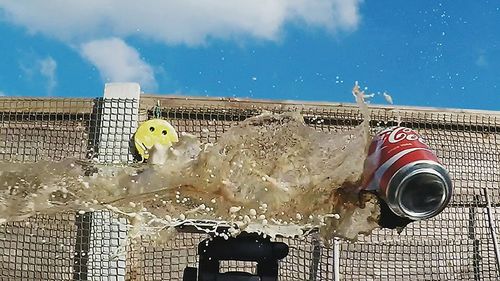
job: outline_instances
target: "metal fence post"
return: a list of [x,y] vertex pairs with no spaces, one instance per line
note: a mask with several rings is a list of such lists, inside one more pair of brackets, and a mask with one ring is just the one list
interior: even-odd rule
[[484,188],[483,190],[485,194],[486,202],[487,215],[492,238],[493,242],[494,249],[496,261],[497,271],[500,272],[500,254],[498,246],[498,242],[496,232],[496,227],[495,222],[491,209],[491,203],[487,188]]
[[309,275],[309,281],[314,281],[318,280],[318,272],[320,263],[321,255],[321,241],[318,233],[314,233],[313,235],[312,233],[312,241],[313,249],[312,256],[311,267]]
[[468,233],[468,238],[472,240],[473,245],[472,262],[474,276],[474,280],[477,281],[481,279],[480,270],[480,262],[481,258],[480,253],[480,241],[476,237],[476,222],[477,218],[476,217],[477,209],[481,201],[480,196],[478,195],[474,195],[473,199],[473,203],[470,207],[469,210]]
[[333,263],[333,280],[336,281],[340,281],[340,250],[341,244],[340,246],[341,240],[338,238],[334,238],[333,249],[333,258],[334,256]]
[[77,214],[75,222],[76,230],[76,235],[75,247],[73,271],[73,281],[88,280],[88,256],[90,248],[91,224],[92,217],[92,213],[88,212],[83,214]]
[[[103,102],[98,120],[99,126],[99,132],[97,148],[97,160],[102,163],[128,163],[134,161],[131,152],[131,139],[137,127],[139,111],[140,86],[135,83],[112,83],[105,85]],[[88,280],[125,280],[126,260],[126,253],[121,253],[111,260],[111,257],[122,247],[126,245],[126,221],[115,218],[107,210],[92,213],[89,256],[88,261]]]

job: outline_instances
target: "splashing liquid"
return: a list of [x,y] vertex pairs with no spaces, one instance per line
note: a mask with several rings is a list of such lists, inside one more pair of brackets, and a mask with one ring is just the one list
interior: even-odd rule
[[129,234],[132,238],[146,234],[161,237],[166,233],[171,233],[175,226],[187,223],[197,226],[200,221],[214,222],[216,226],[224,224],[229,228],[222,234],[216,227],[205,231],[224,236],[235,235],[242,231],[257,232],[272,236],[302,236],[312,229],[320,229],[320,235],[326,239],[337,236],[353,239],[360,233],[368,233],[376,227],[380,210],[376,198],[368,194],[360,195],[356,191],[362,176],[363,166],[369,141],[369,113],[364,101],[364,95],[356,83],[353,93],[364,117],[362,124],[346,132],[318,132],[305,124],[302,116],[297,113],[272,114],[266,113],[246,120],[224,133],[215,144],[203,144],[194,136],[182,133],[177,144],[169,148],[158,146],[153,147],[149,164],[125,166],[108,166],[68,159],[60,162],[14,163],[0,163],[0,223],[24,219],[37,214],[47,214],[65,211],[89,211],[107,209],[127,218],[130,223]]

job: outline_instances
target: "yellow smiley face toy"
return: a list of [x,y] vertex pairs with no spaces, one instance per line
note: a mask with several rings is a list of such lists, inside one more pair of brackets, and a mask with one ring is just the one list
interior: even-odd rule
[[165,147],[170,147],[174,143],[178,141],[178,136],[173,126],[168,122],[162,119],[151,119],[141,124],[135,133],[134,137],[134,141],[137,151],[142,157],[143,161],[149,159],[149,151],[155,144],[159,144]]

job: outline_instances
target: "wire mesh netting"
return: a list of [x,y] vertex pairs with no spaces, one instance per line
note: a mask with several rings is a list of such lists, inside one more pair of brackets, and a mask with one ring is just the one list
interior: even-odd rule
[[[455,189],[455,193],[448,208],[435,218],[411,224],[400,233],[395,230],[380,229],[369,236],[360,236],[357,243],[337,240],[325,245],[313,235],[300,239],[281,239],[290,246],[290,253],[280,264],[280,280],[499,280],[497,237],[500,231],[497,221],[500,217],[500,114],[488,112],[466,112],[395,108],[373,108],[371,125],[373,133],[385,127],[399,124],[416,129],[436,152],[450,171]],[[311,105],[249,101],[155,97],[143,97],[140,104],[134,100],[73,99],[0,99],[0,161],[25,161],[58,160],[69,157],[84,159],[93,158],[105,163],[134,161],[130,140],[138,122],[152,118],[155,113],[154,106],[160,101],[161,118],[169,120],[179,132],[192,133],[205,142],[215,142],[224,131],[249,117],[257,115],[264,110],[274,112],[301,111],[307,124],[319,130],[342,131],[360,124],[362,119],[357,107],[346,105]],[[181,280],[185,266],[197,266],[197,244],[208,236],[196,233],[181,233],[173,240],[161,245],[152,245],[145,239],[127,245],[126,231],[115,215],[107,212],[77,214],[59,214],[33,217],[26,221],[0,224],[0,280]],[[229,261],[221,264],[222,271],[240,270],[250,272],[255,270],[255,264]],[[120,245],[126,245],[128,252],[118,257],[111,256]]]

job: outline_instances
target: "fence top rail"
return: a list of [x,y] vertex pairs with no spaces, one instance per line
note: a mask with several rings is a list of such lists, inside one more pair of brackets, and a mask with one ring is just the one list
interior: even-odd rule
[[[314,102],[287,100],[275,100],[197,97],[173,95],[160,95],[142,94],[140,102],[141,113],[150,109],[160,101],[162,108],[182,109],[186,110],[203,109],[256,110],[262,109],[299,110],[316,114],[327,113],[334,111],[341,111],[348,114],[350,118],[355,118],[358,108],[356,104],[348,103]],[[423,107],[374,105],[369,105],[373,116],[384,116],[391,118],[400,116],[404,118],[416,118],[424,122],[444,124],[448,123],[481,126],[500,127],[500,111]],[[50,98],[0,97],[0,112],[35,113],[92,113],[96,98]]]
[[0,97],[0,112],[32,113],[54,113],[69,114],[80,113],[87,114],[92,113],[93,108],[96,98],[56,98],[50,97],[38,98],[16,97]]
[[[255,99],[239,98],[209,97],[188,96],[176,95],[166,95],[144,94],[141,97],[141,107],[151,107],[156,105],[158,100],[163,101],[169,101],[169,106],[192,106],[207,105],[214,106],[237,107],[244,107],[275,106],[280,106],[284,107],[291,106],[295,107],[300,106],[306,108],[339,107],[356,109],[359,107],[354,103],[321,102],[311,101],[289,100]],[[457,114],[480,115],[494,115],[500,118],[500,111],[472,109],[448,108],[410,106],[406,106],[370,104],[369,107],[374,110],[401,111],[417,111],[435,113],[450,113]]]
[[[242,99],[228,98],[194,97],[188,96],[166,95],[142,95],[140,106],[142,111],[152,109],[159,101],[162,108],[177,109],[188,111],[198,109],[225,110],[252,110],[265,109],[288,110],[300,110],[314,114],[327,114],[335,111],[350,115],[349,118],[354,118],[359,114],[357,105],[352,103],[311,102],[287,100],[283,101],[275,100]],[[457,124],[477,126],[486,126],[500,129],[500,111],[495,111],[464,109],[421,107],[401,106],[369,105],[372,116],[385,117],[388,119],[395,119],[399,116],[405,121],[418,119],[418,122],[444,124]]]

